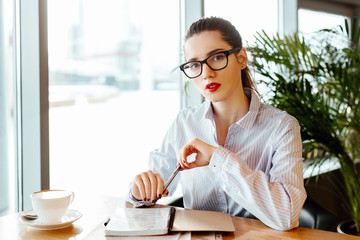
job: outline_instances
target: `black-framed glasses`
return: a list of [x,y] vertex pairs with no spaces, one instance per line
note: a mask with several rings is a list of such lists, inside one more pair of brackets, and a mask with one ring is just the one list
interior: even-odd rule
[[202,68],[202,66],[205,62],[213,71],[217,71],[226,68],[228,64],[228,56],[233,53],[241,49],[240,47],[237,47],[230,50],[217,52],[211,55],[205,59],[201,61],[190,61],[181,65],[180,64],[180,68],[188,78],[195,78],[199,77],[202,73],[203,66]]

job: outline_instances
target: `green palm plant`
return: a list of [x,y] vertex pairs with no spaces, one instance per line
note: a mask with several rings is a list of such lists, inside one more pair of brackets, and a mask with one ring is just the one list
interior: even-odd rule
[[304,146],[304,158],[316,165],[322,164],[326,159],[333,158],[340,164],[341,179],[332,179],[332,183],[336,189],[337,193],[355,224],[357,232],[360,232],[360,169],[358,168],[360,156],[360,55],[359,47],[360,40],[360,30],[355,19],[352,26],[345,20],[345,28],[339,27],[319,31],[310,36],[295,34],[282,37],[278,35],[270,36],[263,31],[255,36],[255,41],[249,49],[253,57],[253,64],[257,73],[266,78],[260,79],[260,84],[265,84],[268,90],[264,95],[266,101],[296,117],[299,122]]

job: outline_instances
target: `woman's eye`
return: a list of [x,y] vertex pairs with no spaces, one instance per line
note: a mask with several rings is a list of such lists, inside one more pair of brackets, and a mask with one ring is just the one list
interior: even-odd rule
[[224,59],[225,55],[221,53],[222,54],[217,54],[212,57],[212,61],[222,61],[220,60]]
[[187,70],[191,67],[188,65],[189,64],[183,66],[184,71],[185,70]]
[[200,63],[196,62],[194,64],[193,62],[190,66],[191,69],[196,69],[200,67],[202,65]]

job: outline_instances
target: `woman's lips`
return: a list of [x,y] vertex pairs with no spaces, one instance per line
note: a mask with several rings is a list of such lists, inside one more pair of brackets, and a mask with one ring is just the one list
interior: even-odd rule
[[210,92],[213,92],[217,90],[221,85],[222,84],[216,83],[210,83],[206,85],[206,90]]

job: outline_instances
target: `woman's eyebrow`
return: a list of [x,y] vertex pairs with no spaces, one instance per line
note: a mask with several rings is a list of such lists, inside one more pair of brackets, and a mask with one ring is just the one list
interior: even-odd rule
[[[222,48],[216,48],[218,49],[211,50],[211,51],[207,53],[207,57],[215,53],[220,51],[224,51],[224,49]],[[193,61],[198,61],[198,58],[196,57],[189,59],[188,62]]]
[[217,52],[222,51],[225,49],[219,48],[217,49],[215,49],[211,51],[206,55],[209,56]]

